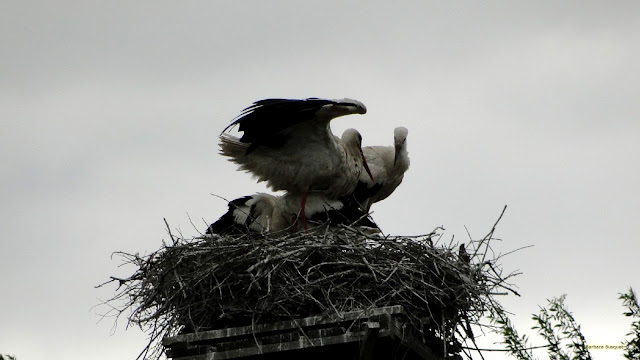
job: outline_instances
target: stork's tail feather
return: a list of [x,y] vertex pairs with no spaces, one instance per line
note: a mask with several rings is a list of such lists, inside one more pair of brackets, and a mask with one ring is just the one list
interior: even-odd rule
[[227,133],[222,133],[219,137],[220,143],[221,155],[228,156],[233,158],[237,158],[245,155],[251,144],[241,142],[240,139]]

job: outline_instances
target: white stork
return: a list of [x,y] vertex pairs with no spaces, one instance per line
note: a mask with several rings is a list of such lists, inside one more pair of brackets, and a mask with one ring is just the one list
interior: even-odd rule
[[[366,107],[359,101],[350,99],[334,100],[311,98],[303,100],[283,99],[267,99],[258,101],[244,110],[220,135],[221,154],[238,164],[240,169],[251,173],[260,181],[265,181],[274,190],[284,190],[301,198],[300,208],[303,225],[305,220],[305,204],[309,192],[319,192],[330,199],[335,199],[352,193],[361,177],[363,167],[371,179],[373,178],[361,149],[362,137],[356,129],[347,129],[339,139],[331,132],[329,124],[332,119],[345,115],[366,113]],[[239,125],[238,130],[244,133],[240,139],[225,132],[235,125]]]
[[[230,201],[228,205],[229,210],[207,229],[206,234],[236,234],[277,232],[289,229],[293,231],[297,229],[298,208],[300,200],[299,196],[288,194],[281,196],[276,196],[264,193],[258,193],[253,195],[243,197]],[[327,224],[334,226],[342,224],[347,225],[353,225],[363,228],[368,233],[375,233],[379,232],[377,225],[370,219],[366,213],[356,206],[349,206],[347,202],[328,199],[319,193],[310,193],[305,204],[305,213],[309,222],[320,225]]]
[[394,146],[369,146],[362,148],[363,153],[372,173],[373,180],[366,176],[361,176],[359,183],[353,194],[357,202],[361,204],[362,208],[368,213],[373,203],[386,199],[399,186],[403,179],[405,172],[409,169],[410,161],[407,150],[407,141],[408,129],[404,127],[397,127],[394,131]]

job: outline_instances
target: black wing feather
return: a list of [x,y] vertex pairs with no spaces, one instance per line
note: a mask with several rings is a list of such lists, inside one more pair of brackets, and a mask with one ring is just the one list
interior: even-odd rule
[[243,234],[248,232],[249,218],[247,218],[247,222],[240,224],[236,222],[233,212],[240,207],[245,206],[248,201],[252,199],[252,196],[244,196],[244,197],[233,200],[228,203],[228,211],[215,222],[208,227],[205,234],[217,234],[221,235],[234,234]]
[[340,209],[331,208],[325,211],[314,214],[308,217],[309,221],[320,222],[328,222],[332,225],[348,225],[363,226],[373,228],[378,228],[377,224],[375,224],[368,214],[364,211],[356,204],[348,203],[342,200],[344,206]]
[[379,183],[375,183],[370,187],[366,182],[359,181],[351,195],[341,199],[341,201],[348,203],[352,206],[351,202],[355,201],[356,204],[360,205],[366,200],[372,197],[377,193],[378,193],[383,186],[383,184]]
[[250,106],[243,110],[240,116],[227,127],[224,131],[235,125],[239,125],[239,131],[244,132],[240,140],[245,143],[252,143],[246,153],[249,153],[259,146],[265,146],[273,148],[283,147],[290,136],[283,134],[284,130],[298,123],[306,121],[312,120],[318,110],[327,105],[337,103],[334,101],[315,98],[310,98],[302,100],[296,99],[286,99],[275,98],[256,101]]

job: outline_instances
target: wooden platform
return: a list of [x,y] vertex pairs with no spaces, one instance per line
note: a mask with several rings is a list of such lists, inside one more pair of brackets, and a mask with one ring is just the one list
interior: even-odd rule
[[361,311],[346,312],[330,316],[316,316],[253,326],[245,326],[180,335],[163,339],[163,344],[167,350],[167,356],[176,360],[216,360],[221,359],[282,360],[297,359],[312,360],[319,359],[340,360],[344,359],[373,360],[389,360],[393,359],[416,360],[441,360],[431,350],[419,341],[403,331],[405,319],[403,307],[399,306],[390,306]]

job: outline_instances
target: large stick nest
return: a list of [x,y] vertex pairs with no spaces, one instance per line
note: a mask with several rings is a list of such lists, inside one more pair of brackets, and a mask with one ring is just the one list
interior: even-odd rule
[[172,236],[173,242],[146,256],[118,253],[138,269],[128,278],[112,277],[110,282],[119,282],[115,297],[106,302],[118,316],[127,313],[129,324],[137,325],[150,332],[150,342],[140,356],[153,358],[162,356],[160,341],[163,337],[178,334],[262,323],[392,305],[402,305],[408,316],[412,332],[443,357],[461,353],[461,343],[470,336],[470,325],[477,324],[492,300],[492,296],[510,290],[505,281],[514,274],[503,277],[489,245],[493,231],[483,239],[468,243],[469,253],[455,243],[439,244],[440,237],[437,232],[415,237],[367,235],[348,227],[303,233],[244,236],[207,236],[187,240]]

